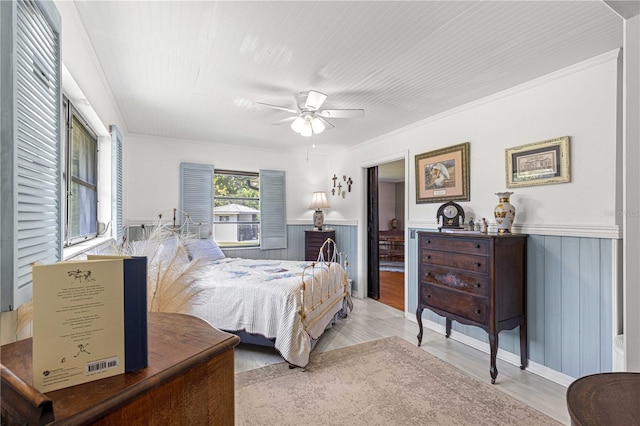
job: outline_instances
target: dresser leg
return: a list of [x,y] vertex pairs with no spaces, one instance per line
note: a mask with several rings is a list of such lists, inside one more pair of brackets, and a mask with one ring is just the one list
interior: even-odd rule
[[419,327],[419,333],[417,336],[418,342],[418,346],[421,346],[421,343],[423,335],[423,329],[422,318],[423,308],[419,307],[418,307],[416,312],[416,316]]
[[496,363],[497,350],[498,344],[498,333],[489,333],[490,347],[490,367],[491,383],[494,385],[498,374]]
[[528,357],[527,330],[526,321],[522,321],[524,322],[520,326],[520,344],[521,364],[520,368],[523,370],[525,369],[528,363]]
[[450,335],[452,322],[451,319],[447,318],[445,320],[445,336],[447,339]]

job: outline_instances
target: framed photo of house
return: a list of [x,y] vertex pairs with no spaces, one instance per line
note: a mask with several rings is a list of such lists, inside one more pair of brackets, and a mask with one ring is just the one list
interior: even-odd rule
[[506,183],[507,188],[563,183],[570,182],[570,175],[569,136],[557,138],[506,149],[505,153]]
[[415,156],[416,189],[416,203],[432,203],[446,201],[470,201],[469,154],[469,142],[456,145],[421,154]]

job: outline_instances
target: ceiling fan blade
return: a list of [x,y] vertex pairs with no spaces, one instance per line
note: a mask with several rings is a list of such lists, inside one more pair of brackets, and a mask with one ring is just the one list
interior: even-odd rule
[[254,102],[255,104],[264,106],[275,109],[289,112],[294,114],[298,114],[299,110],[294,109],[286,107],[278,106],[270,104],[268,104],[260,102]]
[[294,121],[297,117],[298,116],[292,116],[270,123],[272,125],[279,125],[290,122]]
[[315,111],[319,109],[326,99],[327,95],[323,93],[312,90],[309,90],[305,103],[304,108]]
[[317,114],[325,118],[364,118],[364,109],[333,109],[331,110],[326,110],[318,111]]
[[324,123],[327,128],[327,129],[334,128],[335,126],[324,118],[318,115],[315,116]]

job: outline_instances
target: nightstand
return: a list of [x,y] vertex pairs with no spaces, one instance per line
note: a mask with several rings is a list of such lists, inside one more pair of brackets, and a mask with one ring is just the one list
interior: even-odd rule
[[[305,260],[310,261],[316,261],[322,244],[329,238],[335,241],[335,230],[325,230],[321,231],[307,230],[305,233]],[[325,260],[330,260],[332,253],[325,250],[324,257],[325,255]]]

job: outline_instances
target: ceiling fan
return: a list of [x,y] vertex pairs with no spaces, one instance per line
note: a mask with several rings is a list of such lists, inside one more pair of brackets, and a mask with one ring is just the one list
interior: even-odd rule
[[296,96],[297,109],[280,106],[259,102],[254,103],[271,108],[288,112],[294,115],[272,123],[276,125],[291,122],[291,128],[296,132],[307,137],[323,132],[327,127],[330,128],[336,127],[326,118],[360,118],[364,117],[364,109],[320,109],[322,105],[327,98],[327,94],[312,90],[301,92]]

